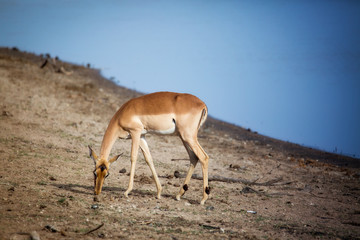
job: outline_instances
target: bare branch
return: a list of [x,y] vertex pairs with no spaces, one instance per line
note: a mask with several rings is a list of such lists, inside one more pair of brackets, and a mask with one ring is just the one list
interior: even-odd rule
[[102,223],[102,224],[95,228],[83,234],[85,235],[89,234],[99,229],[104,226],[104,223]]
[[[267,182],[257,183],[257,181],[258,179],[252,181],[244,179],[239,179],[223,177],[221,176],[216,175],[212,176],[209,176],[209,181],[215,181],[233,183],[242,183],[246,185],[268,186],[274,185],[276,183],[280,182],[283,178],[281,177],[276,178],[268,181]],[[175,170],[174,175],[177,178],[184,178],[187,176],[184,174],[182,174]],[[192,177],[193,179],[202,180],[203,180],[202,176],[201,176],[197,174],[193,174]]]

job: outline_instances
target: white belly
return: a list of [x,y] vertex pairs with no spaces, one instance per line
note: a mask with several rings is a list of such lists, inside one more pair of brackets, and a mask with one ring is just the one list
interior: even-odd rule
[[175,123],[174,126],[168,129],[162,130],[153,130],[152,132],[159,134],[173,134],[175,132],[176,128]]
[[158,115],[142,116],[141,118],[143,125],[144,128],[142,133],[144,134],[148,133],[165,134],[171,134],[175,132],[176,130],[176,126],[174,118],[175,117],[171,114],[164,114],[162,115]]

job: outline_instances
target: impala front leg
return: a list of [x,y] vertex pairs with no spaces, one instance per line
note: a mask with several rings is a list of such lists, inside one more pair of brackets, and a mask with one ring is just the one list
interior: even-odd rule
[[131,163],[130,176],[129,181],[128,188],[124,194],[126,198],[128,195],[133,188],[134,176],[135,172],[135,168],[138,154],[139,144],[141,133],[142,132],[134,132],[136,133],[131,133],[132,142],[131,153]]
[[140,147],[143,153],[145,160],[149,167],[152,173],[154,181],[155,181],[157,189],[157,198],[160,199],[161,199],[161,194],[162,188],[157,174],[153,163],[153,160],[150,153],[147,142],[146,141],[144,136],[142,136],[140,140]]

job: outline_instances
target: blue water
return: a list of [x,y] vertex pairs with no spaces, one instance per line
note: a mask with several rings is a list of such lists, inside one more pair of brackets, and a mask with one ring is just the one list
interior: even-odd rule
[[57,1],[35,0],[31,1],[0,1],[0,46],[17,47],[21,50],[37,53],[49,53],[64,60],[79,64],[91,63],[93,67],[100,68],[105,76],[124,86],[146,93],[163,90],[194,93],[207,103],[210,115],[222,120],[242,126],[272,137],[329,151],[360,157],[360,1],[332,1],[328,0],[310,1],[268,1],[264,0],[252,1]]

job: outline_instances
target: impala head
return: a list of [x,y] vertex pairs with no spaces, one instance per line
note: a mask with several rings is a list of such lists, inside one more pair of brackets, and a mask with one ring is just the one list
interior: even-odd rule
[[94,175],[94,181],[95,195],[99,195],[101,192],[104,181],[109,175],[109,170],[110,164],[117,160],[122,154],[118,155],[113,158],[109,160],[103,159],[99,159],[95,152],[94,152],[90,146],[88,146],[89,148],[89,154],[95,165],[95,170],[93,171]]

